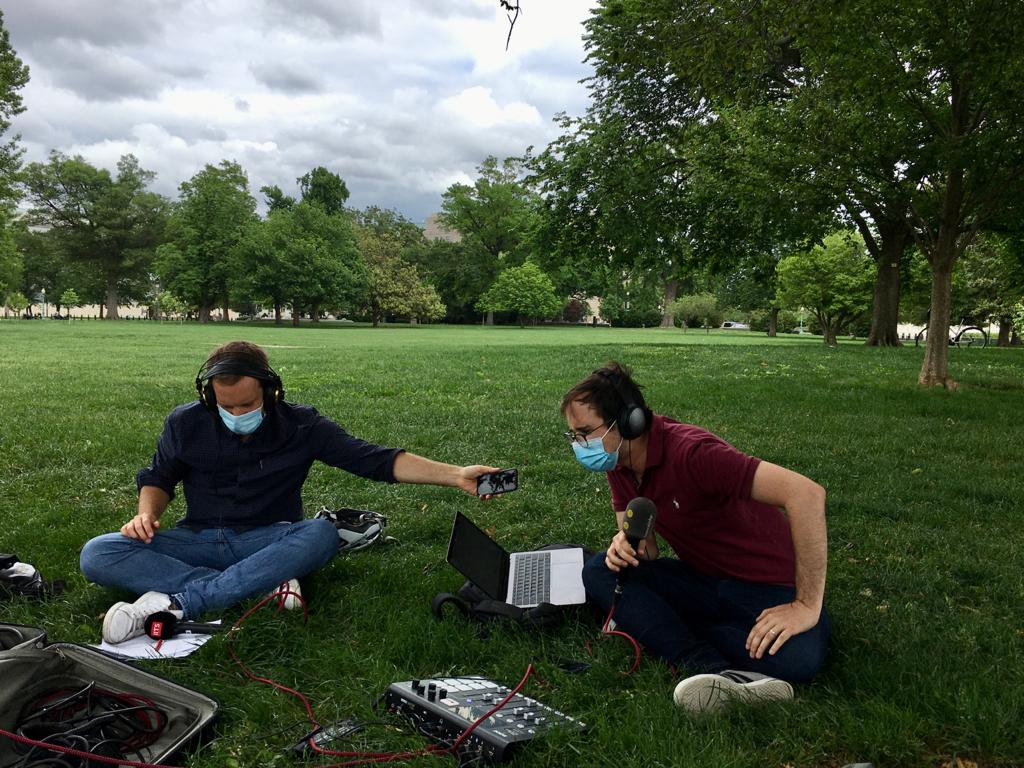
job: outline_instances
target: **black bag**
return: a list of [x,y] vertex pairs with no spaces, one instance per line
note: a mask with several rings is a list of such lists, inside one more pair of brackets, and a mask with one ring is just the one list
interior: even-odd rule
[[[543,603],[531,608],[523,608],[492,598],[471,581],[466,581],[456,593],[440,593],[433,598],[430,611],[438,621],[443,620],[445,606],[452,606],[464,616],[478,623],[478,629],[482,637],[489,637],[487,625],[494,622],[508,622],[530,629],[539,629],[559,626],[568,616],[579,615],[586,604],[562,605]],[[576,544],[563,545],[551,545],[542,547],[537,551],[571,548],[582,548]],[[584,563],[595,553],[583,547]]]

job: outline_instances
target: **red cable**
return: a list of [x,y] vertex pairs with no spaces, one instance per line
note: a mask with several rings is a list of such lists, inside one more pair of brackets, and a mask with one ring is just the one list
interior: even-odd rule
[[[311,735],[308,744],[315,753],[327,756],[352,757],[357,759],[318,767],[322,768],[341,768],[369,763],[389,762],[408,759],[433,754],[453,754],[468,736],[485,720],[502,707],[515,695],[520,691],[534,670],[531,663],[520,682],[504,699],[475,721],[457,737],[450,747],[445,748],[435,745],[412,751],[389,753],[355,752],[326,750],[317,746]],[[308,618],[308,610],[304,598],[286,588],[283,593],[275,593],[266,597],[236,621],[228,633],[228,651],[234,661],[248,678],[265,684],[298,698],[305,707],[311,723],[317,728],[321,727],[314,714],[307,698],[300,692],[269,679],[257,676],[249,670],[234,651],[230,643],[243,622],[256,611],[272,600],[294,595],[302,602],[304,613],[304,623]]]
[[53,751],[92,761],[100,762],[117,766],[129,766],[133,768],[175,768],[167,766],[128,760],[124,758],[113,758],[44,742],[24,737],[0,728],[0,735],[20,743]]
[[312,749],[319,754],[330,756],[361,757],[362,759],[327,765],[318,768],[343,768],[369,762],[387,762],[432,754],[456,754],[457,750],[473,731],[488,718],[507,704],[523,687],[533,672],[532,664],[528,664],[525,674],[517,686],[513,689],[497,704],[478,718],[458,736],[454,742],[446,749],[435,745],[412,752],[400,753],[372,753],[340,752],[321,749],[311,742]]
[[623,637],[633,646],[634,652],[634,660],[629,670],[622,674],[627,675],[633,674],[637,669],[639,665],[641,657],[641,650],[638,642],[627,633],[619,630],[611,630],[608,628],[617,606],[617,602],[613,597],[613,603],[605,621],[602,626],[601,633],[609,636],[613,635]]

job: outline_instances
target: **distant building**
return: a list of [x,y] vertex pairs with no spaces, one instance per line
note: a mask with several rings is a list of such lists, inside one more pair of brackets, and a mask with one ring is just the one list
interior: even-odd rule
[[456,243],[461,241],[461,235],[456,231],[448,229],[439,222],[440,213],[433,213],[428,216],[424,228],[424,237],[428,240],[441,240],[449,242]]

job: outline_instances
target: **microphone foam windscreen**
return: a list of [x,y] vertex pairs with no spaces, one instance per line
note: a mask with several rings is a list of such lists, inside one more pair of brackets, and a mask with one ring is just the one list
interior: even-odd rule
[[635,497],[627,506],[623,522],[623,530],[630,539],[641,540],[646,538],[653,532],[656,515],[656,507],[650,499],[643,497]]

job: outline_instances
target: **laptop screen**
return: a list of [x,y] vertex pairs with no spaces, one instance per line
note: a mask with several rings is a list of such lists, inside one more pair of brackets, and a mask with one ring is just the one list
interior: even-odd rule
[[506,596],[508,565],[508,553],[461,513],[457,512],[453,525],[447,556],[448,562],[493,599],[504,601]]

